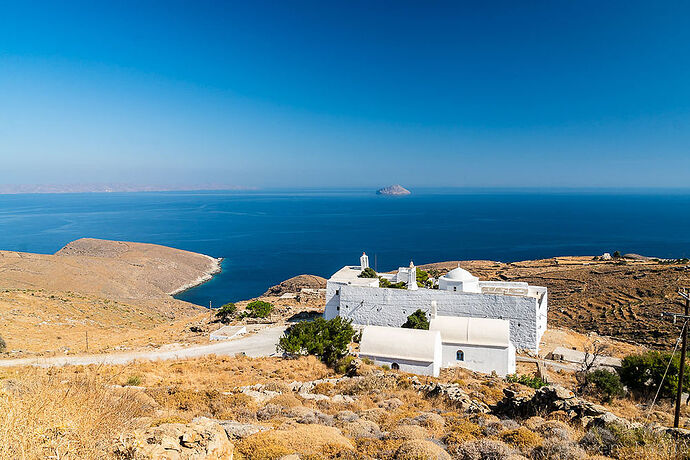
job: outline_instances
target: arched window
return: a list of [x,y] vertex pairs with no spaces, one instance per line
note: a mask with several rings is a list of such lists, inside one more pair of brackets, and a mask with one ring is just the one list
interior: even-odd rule
[[464,352],[461,350],[457,350],[456,355],[456,360],[459,361],[464,361]]
[[391,369],[395,370],[399,370],[399,364],[394,362],[394,363],[391,364]]

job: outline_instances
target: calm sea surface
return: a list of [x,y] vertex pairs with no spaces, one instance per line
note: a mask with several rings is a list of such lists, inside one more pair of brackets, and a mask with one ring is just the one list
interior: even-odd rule
[[222,273],[209,282],[179,295],[182,299],[204,305],[244,299],[259,295],[272,285],[297,274],[309,273],[326,277],[345,264],[356,264],[363,249],[370,255],[371,264],[383,271],[409,264],[411,258],[417,264],[448,260],[483,259],[510,261],[565,255],[593,255],[617,250],[661,257],[690,257],[690,192],[585,192],[447,191],[425,190],[406,197],[382,197],[367,191],[329,191],[294,192],[191,192],[35,195],[0,195],[0,249],[52,254],[74,238],[87,237],[154,243],[225,258]]

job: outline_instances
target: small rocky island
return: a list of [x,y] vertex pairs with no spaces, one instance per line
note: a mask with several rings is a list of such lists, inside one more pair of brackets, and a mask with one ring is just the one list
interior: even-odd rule
[[380,189],[375,192],[379,195],[398,196],[405,195],[409,195],[411,192],[398,184],[394,185],[388,186]]

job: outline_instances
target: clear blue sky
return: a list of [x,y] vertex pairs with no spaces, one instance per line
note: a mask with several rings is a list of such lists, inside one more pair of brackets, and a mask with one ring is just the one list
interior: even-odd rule
[[690,2],[571,2],[374,2],[370,1],[252,2],[2,2],[0,15],[0,183],[80,183],[193,184],[210,182],[254,186],[374,186],[398,183],[408,186],[689,186],[690,163]]

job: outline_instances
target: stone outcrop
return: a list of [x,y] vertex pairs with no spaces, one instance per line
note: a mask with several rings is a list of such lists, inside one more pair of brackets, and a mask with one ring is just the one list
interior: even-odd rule
[[131,458],[157,460],[233,460],[234,444],[229,440],[225,429],[216,422],[206,419],[201,419],[188,424],[171,423],[136,431],[126,438],[120,440],[115,450],[116,456],[123,458]]
[[602,406],[576,397],[572,391],[557,385],[549,385],[536,390],[532,396],[520,396],[516,391],[509,389],[503,389],[505,397],[493,407],[493,413],[500,415],[506,415],[510,417],[516,417],[525,418],[544,413],[561,412],[571,421],[580,422],[582,426],[588,428],[609,426],[614,424],[625,428],[637,427],[641,426],[615,415]]
[[428,397],[445,397],[462,411],[470,413],[489,413],[491,408],[482,402],[473,399],[457,384],[434,383],[422,384],[417,381],[412,385],[416,390],[424,393]]

